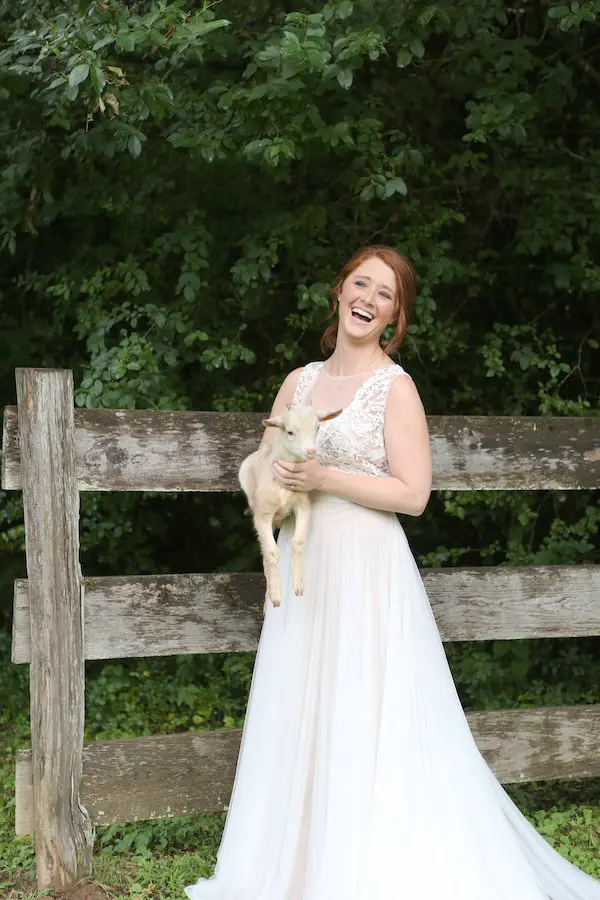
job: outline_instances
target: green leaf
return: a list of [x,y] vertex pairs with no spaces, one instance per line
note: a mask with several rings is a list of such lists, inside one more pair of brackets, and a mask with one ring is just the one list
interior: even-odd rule
[[422,13],[419,14],[418,19],[418,23],[422,26],[427,26],[431,21],[435,15],[437,11],[437,7],[431,6],[424,9]]
[[425,52],[425,48],[421,40],[415,39],[409,43],[410,49],[413,55],[418,58],[422,58]]
[[119,32],[116,36],[116,40],[119,47],[123,50],[127,52],[132,52],[135,48],[135,43],[133,38],[130,32]]
[[53,90],[59,86],[63,86],[65,83],[65,76],[59,76],[52,81],[48,86],[47,90],[49,91]]
[[73,87],[77,86],[85,81],[89,74],[90,68],[89,64],[81,64],[72,69],[69,75],[68,82],[69,80],[69,86]]
[[91,67],[91,80],[95,90],[97,94],[101,94],[105,86],[106,82],[106,78],[102,69],[99,65],[95,65]]
[[561,18],[569,14],[570,10],[568,5],[560,5],[556,6],[550,7],[547,14],[549,18],[553,18],[556,19]]
[[93,45],[92,50],[97,51],[115,42],[115,36],[110,34],[99,40]]
[[132,156],[137,157],[141,154],[142,146],[140,139],[137,135],[131,135],[128,141],[128,148],[129,152]]
[[[218,29],[229,26],[232,23],[226,19],[220,19],[207,22],[208,21],[192,21],[188,27],[193,32],[196,37],[202,36]],[[198,14],[197,18],[199,18],[201,14]]]
[[354,6],[352,0],[342,0],[337,9],[337,14],[340,19],[344,19],[349,18],[352,14]]
[[406,183],[402,178],[397,177],[387,181],[385,185],[385,197],[391,197],[395,192],[405,196],[408,190]]
[[412,59],[412,55],[410,51],[406,48],[401,48],[397,54],[396,63],[397,67],[403,68],[407,66],[411,63]]
[[337,74],[337,79],[341,87],[347,90],[351,87],[353,80],[353,71],[350,69],[340,69]]

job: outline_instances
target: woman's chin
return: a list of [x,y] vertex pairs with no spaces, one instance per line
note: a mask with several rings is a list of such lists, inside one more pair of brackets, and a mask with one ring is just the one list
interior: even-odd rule
[[379,343],[379,336],[377,332],[368,326],[361,326],[353,322],[345,325],[344,330],[347,339],[352,343],[362,344],[375,343]]

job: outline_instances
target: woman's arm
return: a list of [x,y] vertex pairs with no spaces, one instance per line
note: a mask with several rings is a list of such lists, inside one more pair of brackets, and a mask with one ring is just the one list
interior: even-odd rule
[[400,375],[391,386],[387,403],[384,431],[385,444],[391,476],[352,475],[326,468],[315,460],[301,463],[275,463],[275,472],[286,486],[293,480],[297,490],[318,490],[336,495],[367,507],[418,516],[425,510],[431,490],[431,452],[426,417],[420,397],[412,379]]

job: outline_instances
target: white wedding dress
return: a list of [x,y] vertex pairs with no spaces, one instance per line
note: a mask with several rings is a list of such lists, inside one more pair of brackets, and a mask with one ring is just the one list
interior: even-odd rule
[[[563,858],[536,831],[505,792],[478,751],[459,700],[421,577],[396,514],[369,509],[330,495],[316,493],[305,560],[307,585],[304,596],[296,597],[291,584],[291,522],[284,522],[279,537],[283,598],[280,608],[269,607],[259,641],[236,776],[214,876],[184,889],[190,900],[600,900],[600,883]],[[309,363],[301,373],[293,404],[310,400],[316,408],[346,407],[339,417],[322,424],[317,437],[317,456],[324,465],[351,473],[389,476],[383,437],[386,396],[395,377],[407,376],[398,365],[377,369],[356,388],[356,380],[329,377],[320,363]]]

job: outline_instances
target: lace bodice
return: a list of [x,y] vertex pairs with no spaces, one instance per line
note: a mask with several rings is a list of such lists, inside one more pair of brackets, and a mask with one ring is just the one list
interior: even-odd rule
[[[318,460],[326,467],[353,474],[390,475],[384,440],[384,427],[387,398],[392,383],[401,374],[411,377],[399,365],[378,368],[364,381],[338,417],[322,423],[317,434],[316,447]],[[306,365],[300,374],[291,406],[301,405],[309,401],[311,391],[323,367],[323,362],[313,362]]]

